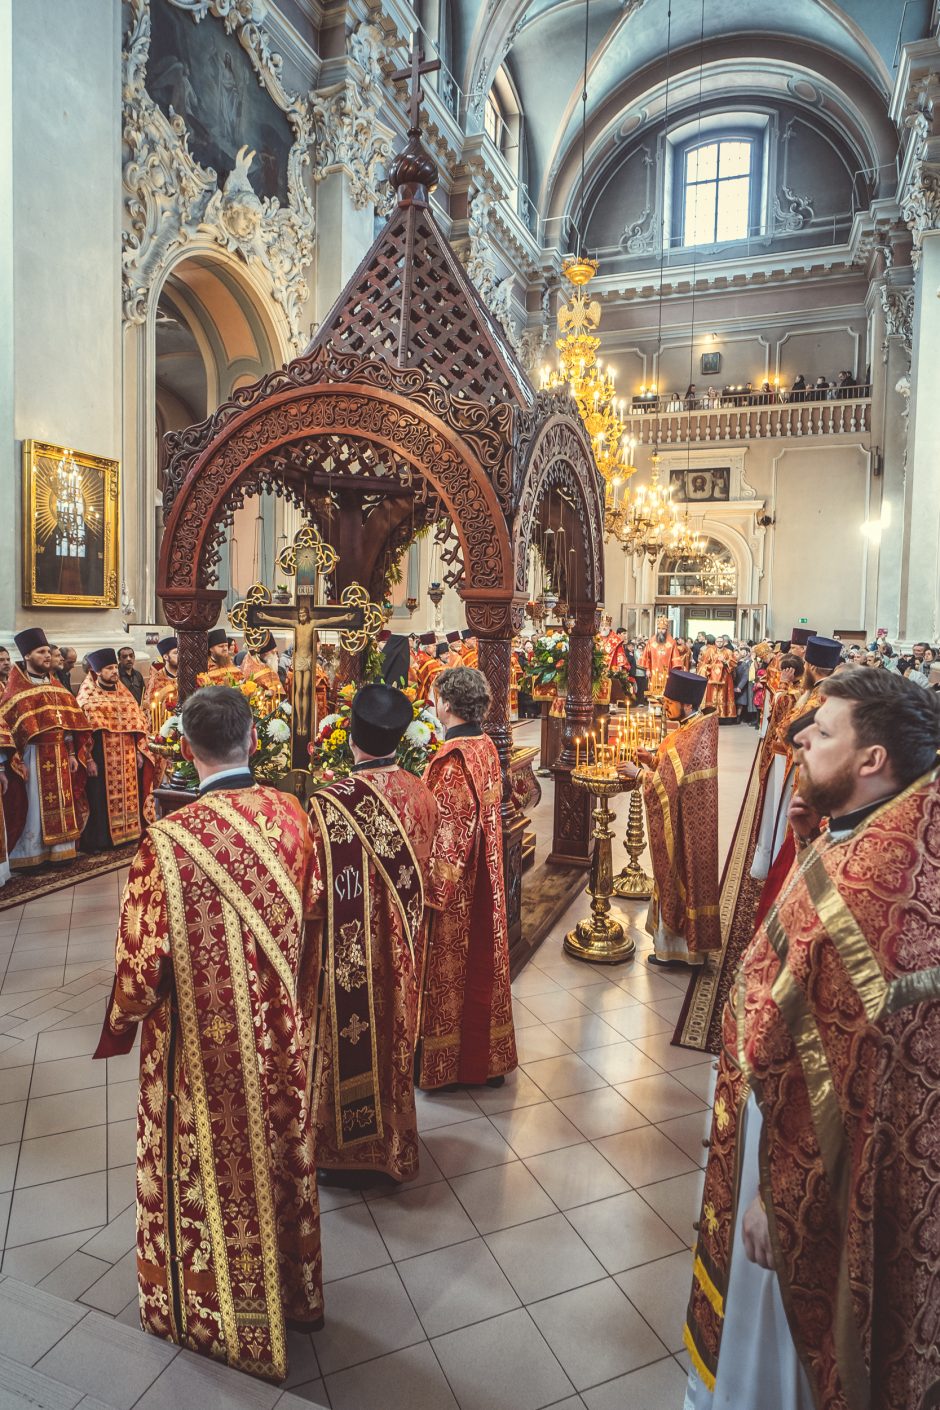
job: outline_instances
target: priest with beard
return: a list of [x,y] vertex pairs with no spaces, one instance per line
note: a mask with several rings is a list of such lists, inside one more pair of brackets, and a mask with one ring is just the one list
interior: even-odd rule
[[[746,952],[724,1013],[724,1029],[685,1340],[691,1363],[685,1410],[759,1406],[764,1410],[813,1410],[817,1407],[927,1407],[940,1380],[940,1262],[940,1166],[934,1153],[940,1100],[940,932],[935,902],[940,890],[940,700],[890,672],[851,669],[820,684],[818,710],[794,738],[801,757],[799,794],[804,806],[790,815],[801,835],[799,852]],[[829,823],[815,842],[803,837],[821,814]]]
[[668,617],[661,616],[657,618],[655,635],[649,639],[641,654],[640,665],[647,673],[646,694],[657,697],[661,695],[670,671],[681,666],[681,661],[676,642],[672,635]]
[[206,671],[197,676],[197,685],[232,685],[239,673],[234,665],[233,656],[227,631],[223,628],[215,628],[208,633],[208,659]]
[[18,836],[9,858],[12,870],[32,868],[47,862],[59,864],[73,859],[88,813],[85,791],[86,776],[94,776],[95,766],[91,757],[89,725],[72,694],[51,676],[52,654],[47,638],[42,628],[29,628],[13,637],[22,660],[12,667],[0,703],[0,729],[7,729],[14,745],[7,767],[24,787],[12,789],[7,801],[8,830]]
[[412,703],[401,690],[377,683],[363,686],[353,698],[350,715],[350,743],[355,762],[350,776],[317,791],[309,804],[315,840],[315,875],[322,881],[323,903],[308,929],[307,942],[323,954],[323,982],[315,1046],[313,1089],[317,1161],[321,1182],[359,1188],[374,1184],[396,1186],[415,1179],[420,1170],[414,1087],[414,1049],[418,1021],[419,981],[424,953],[424,908],[430,858],[438,820],[437,804],[424,782],[398,765],[395,751],[413,720]]
[[88,653],[88,672],[79,690],[78,702],[92,729],[92,755],[96,769],[86,783],[89,815],[80,844],[82,852],[98,853],[140,840],[144,818],[152,821],[153,811],[150,799],[154,775],[154,760],[147,746],[147,733],[144,715],[131,693],[120,681],[118,657],[112,647]]
[[142,708],[148,723],[151,735],[157,735],[168,717],[174,715],[178,707],[178,638],[174,635],[160,639],[156,646],[161,660],[151,666],[142,701]]

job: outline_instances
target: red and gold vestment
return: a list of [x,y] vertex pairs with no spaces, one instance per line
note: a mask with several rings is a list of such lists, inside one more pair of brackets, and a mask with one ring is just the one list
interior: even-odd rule
[[697,673],[705,676],[708,683],[704,700],[705,706],[710,706],[718,710],[721,719],[737,717],[734,696],[734,653],[726,648],[720,648],[716,645],[706,645],[699,656]]
[[418,677],[418,699],[427,704],[432,703],[433,691],[433,684],[436,676],[450,664],[435,656],[428,657],[419,670]]
[[669,672],[680,664],[675,639],[669,634],[661,642],[655,635],[648,640],[642,652],[639,665],[647,672],[647,695],[662,695]]
[[197,685],[201,687],[208,685],[231,685],[234,679],[240,677],[241,673],[240,668],[235,666],[234,661],[230,658],[225,664],[216,664],[210,657],[205,671],[197,675]]
[[414,1095],[414,1058],[418,1004],[418,980],[424,945],[424,893],[438,810],[427,785],[407,771],[392,767],[357,770],[351,777],[316,793],[311,804],[316,836],[316,865],[327,905],[318,909],[319,927],[309,926],[308,935],[323,932],[324,990],[317,1031],[314,1100],[317,1164],[321,1168],[380,1172],[404,1183],[418,1175],[418,1137]]
[[[109,690],[90,672],[81,683],[77,700],[87,719],[94,736],[92,750],[99,767],[99,778],[87,782],[88,802],[93,802],[93,794],[100,790],[102,808],[106,813],[111,845],[120,846],[139,839],[142,829],[142,816],[151,822],[154,816],[151,798],[155,769],[155,761],[147,746],[147,729],[144,715],[130,691],[119,682]],[[143,763],[138,769],[138,757]]]
[[260,1377],[279,1381],[287,1374],[286,1323],[313,1324],[323,1313],[319,1225],[313,1132],[308,1093],[311,1034],[307,1020],[319,980],[319,952],[304,942],[304,919],[320,898],[309,822],[296,799],[267,787],[210,791],[149,829],[131,869],[122,902],[112,997],[96,1057],[130,1051],[137,1025],[142,1022],[137,1165],[137,1264],[142,1326],[148,1331]]
[[451,737],[432,758],[424,776],[438,803],[439,824],[433,848],[428,903],[433,909],[422,981],[418,1086],[436,1088],[453,1083],[480,1084],[517,1067],[510,985],[507,916],[500,807],[502,782],[498,753],[487,735],[470,733]]
[[[29,799],[19,832],[32,839],[29,855],[11,856],[12,869],[33,866],[45,860],[53,848],[58,861],[70,859],[89,815],[85,795],[86,766],[91,753],[88,722],[72,694],[51,677],[36,683],[16,665],[12,666],[0,707],[0,725],[7,728],[15,745],[7,767],[26,784]],[[79,766],[74,774],[70,772],[68,736]],[[31,818],[28,813],[35,805],[39,817]]]
[[776,1272],[793,1339],[821,1410],[879,1410],[927,1405],[926,1392],[940,1381],[940,1156],[940,927],[935,923],[940,889],[940,773],[934,770],[868,816],[850,834],[825,835],[800,853],[744,958],[725,1012],[710,1148],[685,1338],[694,1366],[708,1387],[713,1385],[718,1364],[737,1200],[741,1113],[752,1089],[762,1113],[760,1193],[768,1213]]
[[[25,796],[22,790],[22,781],[10,770],[5,770],[6,790],[0,796],[0,884],[9,877],[8,851],[15,845],[22,827],[22,815],[25,811]],[[12,735],[4,725],[0,724],[0,756],[11,757],[14,751]],[[17,831],[14,837],[12,821],[17,818]],[[20,796],[16,797],[11,791],[18,785]],[[7,824],[7,813],[10,817],[10,825]]]
[[247,680],[254,680],[259,687],[267,692],[273,697],[280,699],[284,697],[285,691],[277,670],[266,665],[250,652],[242,662],[241,669],[243,677]]
[[718,853],[717,715],[712,712],[688,717],[660,743],[654,768],[644,775],[642,783],[655,885],[647,919],[647,931],[656,938],[656,952],[663,959],[687,959],[720,948]]
[[158,735],[167,718],[176,713],[178,706],[178,677],[168,672],[164,662],[152,664],[146,684],[141,707],[148,722],[148,727],[151,738]]

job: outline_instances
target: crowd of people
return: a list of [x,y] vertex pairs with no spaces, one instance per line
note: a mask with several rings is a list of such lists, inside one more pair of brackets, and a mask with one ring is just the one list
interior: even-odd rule
[[727,384],[720,388],[710,385],[701,392],[693,382],[689,384],[684,394],[676,390],[666,396],[646,395],[633,399],[633,411],[643,410],[651,405],[670,412],[719,409],[746,406],[766,406],[851,399],[869,394],[869,383],[858,379],[851,371],[844,369],[831,379],[822,374],[808,381],[803,373],[798,374],[789,390],[765,379],[762,383]]
[[[481,672],[460,664],[437,673],[432,696],[446,733],[422,779],[396,765],[396,751],[413,717],[411,698],[380,681],[359,688],[350,707],[352,771],[316,790],[306,810],[292,795],[256,784],[248,765],[254,742],[253,716],[241,691],[209,683],[189,696],[180,708],[184,753],[199,773],[199,797],[151,825],[132,865],[121,909],[113,992],[96,1057],[128,1052],[141,1027],[141,1119],[138,1152],[138,1275],[142,1324],[148,1330],[274,1382],[288,1374],[284,1328],[315,1329],[323,1323],[324,1303],[317,1184],[396,1189],[420,1174],[415,1090],[501,1084],[517,1063],[511,1004],[498,754],[482,727],[491,697]],[[178,1178],[163,1174],[166,1150],[176,1150]],[[153,1108],[149,1094],[157,1088],[168,1097]]]
[[[137,1264],[142,1324],[150,1331],[274,1382],[287,1376],[286,1328],[318,1328],[326,1311],[316,1183],[400,1188],[420,1174],[415,1091],[501,1084],[517,1065],[510,984],[499,755],[482,727],[492,700],[469,634],[383,642],[385,674],[426,690],[446,733],[422,778],[398,767],[396,751],[413,718],[413,699],[386,681],[360,687],[351,703],[352,771],[319,787],[308,802],[256,782],[250,766],[257,728],[244,693],[229,684],[237,646],[222,628],[211,634],[201,686],[179,705],[183,752],[200,780],[197,796],[157,820],[148,811],[151,759],[148,714],[177,677],[176,639],[160,641],[160,661],[145,679],[129,649],[90,652],[79,688],[39,628],[16,634],[17,661],[0,659],[0,784],[14,861],[59,865],[89,833],[90,846],[140,842],[122,899],[114,982],[96,1058],[128,1053],[141,1029]],[[785,641],[748,643],[707,635],[677,642],[664,616],[644,642],[608,626],[599,638],[612,674],[643,686],[663,725],[617,772],[644,800],[654,884],[647,922],[651,965],[702,976],[710,964],[731,968],[685,1338],[690,1368],[685,1410],[927,1406],[940,1380],[940,1169],[932,1154],[940,1103],[936,1043],[940,1014],[940,708],[929,644],[896,654],[882,630],[871,644],[847,644],[801,625]],[[718,856],[718,744],[721,721],[756,716],[756,756],[723,875]],[[279,684],[285,665],[273,639],[241,660],[242,676]]]

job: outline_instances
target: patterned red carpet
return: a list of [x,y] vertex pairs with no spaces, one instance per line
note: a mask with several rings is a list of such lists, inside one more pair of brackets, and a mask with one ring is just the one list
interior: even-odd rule
[[0,888],[0,912],[42,896],[128,865],[137,851],[137,844],[133,843],[105,853],[92,855],[80,855],[75,861],[58,866],[48,866],[26,874],[14,873],[10,880]]

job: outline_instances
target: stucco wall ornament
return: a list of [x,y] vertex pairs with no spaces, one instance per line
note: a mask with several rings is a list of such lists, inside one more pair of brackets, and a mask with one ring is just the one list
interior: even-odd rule
[[812,195],[798,195],[787,186],[783,185],[779,194],[775,195],[775,232],[792,233],[800,230],[814,219],[813,199]]
[[497,319],[515,352],[520,351],[520,341],[512,306],[514,276],[510,274],[500,277],[491,253],[492,245],[492,222],[499,204],[498,196],[486,188],[475,193],[470,206],[468,224],[469,243],[462,261],[470,277],[493,316]]
[[911,253],[911,263],[916,271],[919,267],[924,236],[928,233],[940,229],[940,172],[931,164],[919,161],[914,169],[913,178],[901,201],[902,217],[913,235],[913,245]]
[[263,86],[287,117],[296,138],[289,154],[287,174],[288,204],[282,207],[276,198],[260,199],[252,188],[249,173],[253,153],[242,147],[235,168],[220,191],[216,172],[199,164],[190,151],[186,124],[180,115],[167,116],[146,91],[145,78],[151,38],[150,0],[128,0],[129,22],[123,55],[124,221],[122,248],[124,317],[130,324],[146,322],[152,292],[176,252],[201,236],[265,269],[272,295],[284,313],[294,347],[299,351],[306,341],[301,315],[309,294],[304,273],[313,256],[314,210],[303,178],[314,130],[309,103],[282,88],[280,56],[272,53],[260,25],[266,10],[262,0],[169,0],[175,7],[191,14],[195,21],[219,19],[247,52]]
[[619,246],[625,253],[633,255],[647,254],[653,251],[655,242],[654,232],[650,223],[654,208],[653,177],[654,160],[649,147],[643,147],[640,152],[646,175],[646,192],[644,208],[637,219],[627,223],[619,242]]
[[347,53],[352,64],[341,86],[314,94],[312,106],[317,140],[317,158],[313,177],[317,182],[338,168],[348,173],[350,194],[356,210],[385,203],[386,194],[382,187],[386,167],[391,155],[391,130],[378,122],[378,116],[384,98],[382,58],[387,52],[386,39],[380,26],[364,19],[347,36]]
[[885,319],[885,338],[883,348],[884,357],[887,361],[887,340],[894,336],[900,337],[909,358],[912,353],[914,304],[914,286],[899,287],[882,285],[880,292]]

